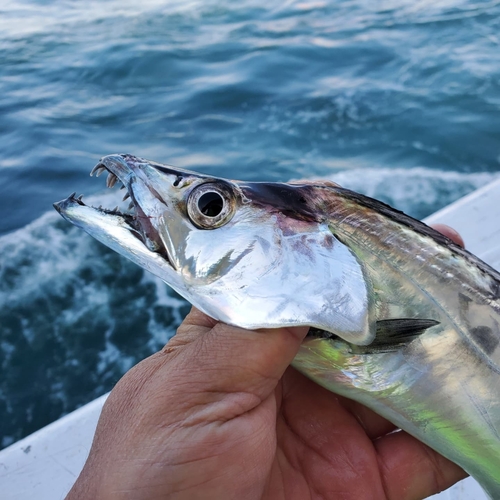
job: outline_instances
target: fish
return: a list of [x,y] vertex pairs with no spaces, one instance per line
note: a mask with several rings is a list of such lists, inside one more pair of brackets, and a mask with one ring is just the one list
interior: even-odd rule
[[280,183],[234,181],[177,168],[125,154],[116,154],[103,157],[90,174],[107,173],[107,187],[122,183],[131,205],[125,210],[88,207],[76,193],[53,206],[65,219],[158,277],[202,311],[216,320],[247,329],[308,325],[310,330],[292,364],[295,368],[328,390],[362,403],[463,468],[477,480],[491,498],[500,498],[500,273],[429,226],[381,202],[328,182],[312,181]]

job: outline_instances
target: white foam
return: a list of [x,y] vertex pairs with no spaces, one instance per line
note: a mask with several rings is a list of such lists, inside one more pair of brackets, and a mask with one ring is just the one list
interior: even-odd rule
[[[121,17],[126,18],[143,15],[147,12],[162,12],[165,8],[165,0],[143,0],[139,6],[135,0],[111,0],[104,2],[93,0],[83,3],[73,3],[66,5],[60,3],[44,5],[44,11],[43,22],[41,22],[40,9],[38,3],[22,3],[16,0],[5,0],[2,5],[2,15],[0,19],[0,30],[7,35],[19,37],[21,35],[25,36],[37,33],[48,33],[61,30],[61,25],[67,24],[70,29],[73,23],[83,24],[82,23],[94,24],[113,18]],[[168,7],[170,15],[191,12],[196,13],[203,4],[202,0],[170,0]]]
[[418,218],[422,218],[447,205],[470,192],[499,178],[500,174],[491,172],[465,173],[432,169],[421,167],[407,169],[365,168],[346,170],[330,175],[328,178],[344,187],[386,202],[394,207]]
[[[56,211],[46,213],[28,225],[16,231],[0,237],[0,255],[5,258],[0,269],[0,276],[9,276],[8,280],[0,280],[0,305],[3,300],[15,301],[25,299],[38,290],[45,282],[54,280],[56,284],[62,281],[64,276],[72,275],[84,260],[91,258],[92,250],[90,243],[91,238],[82,231],[64,222]],[[93,205],[112,206],[118,197],[117,192],[111,192],[89,198],[88,202]]]
[[[60,401],[63,408],[74,409],[75,400],[92,398],[110,389],[110,384],[139,360],[161,347],[174,333],[175,327],[181,320],[181,309],[186,303],[172,293],[162,282],[106,248],[81,230],[65,221],[54,211],[45,214],[27,226],[0,238],[0,352],[3,362],[2,370],[9,370],[10,363],[15,363],[14,355],[27,344],[36,351],[47,349],[44,363],[64,363],[55,367],[52,377],[51,400]],[[91,394],[79,395],[70,392],[64,379],[74,370],[87,370],[95,385]],[[118,203],[124,193],[114,190],[84,200],[90,205],[112,207]],[[8,401],[10,389],[6,378],[0,377],[0,399]],[[162,307],[166,318],[172,318],[171,324],[157,320],[155,313]],[[141,339],[137,348],[132,348],[136,336]],[[15,412],[24,411],[16,407]],[[6,391],[2,398],[2,388]]]

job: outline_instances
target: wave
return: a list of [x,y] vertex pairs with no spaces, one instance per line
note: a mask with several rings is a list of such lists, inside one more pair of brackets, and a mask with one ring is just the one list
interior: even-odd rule
[[[26,227],[0,238],[0,341],[0,399],[1,445],[5,446],[109,390],[127,370],[141,359],[158,350],[172,335],[190,306],[157,279],[105,247],[77,228],[69,224],[54,212],[46,214]],[[92,204],[113,203],[115,192],[91,199]]]
[[418,219],[422,219],[474,190],[479,188],[499,178],[500,174],[488,172],[462,173],[417,167],[409,169],[397,169],[381,168],[373,169],[363,168],[344,171],[330,175],[329,179],[345,187],[385,202],[406,213]]

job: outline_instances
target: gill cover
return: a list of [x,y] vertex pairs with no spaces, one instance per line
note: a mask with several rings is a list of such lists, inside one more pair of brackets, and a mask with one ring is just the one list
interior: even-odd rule
[[353,344],[366,345],[372,342],[375,336],[375,326],[371,316],[371,291],[360,263],[352,251],[334,236],[326,223],[304,215],[305,208],[294,210],[293,199],[284,200],[289,206],[277,206],[280,185],[289,192],[300,193],[301,187],[276,184],[243,184],[218,180],[193,186],[183,194],[183,203],[169,207],[160,219],[159,233],[170,260],[180,276],[184,289],[178,291],[197,307],[212,317],[230,324],[250,329],[308,325],[330,332]]

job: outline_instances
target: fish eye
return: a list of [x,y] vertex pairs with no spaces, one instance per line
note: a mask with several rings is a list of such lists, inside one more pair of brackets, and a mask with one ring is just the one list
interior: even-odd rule
[[198,208],[201,213],[208,217],[215,217],[219,215],[222,211],[224,207],[224,200],[220,194],[216,192],[205,192],[198,200]]
[[190,193],[187,203],[187,213],[192,223],[200,229],[214,229],[220,227],[229,222],[234,214],[235,205],[234,196],[230,187],[225,185],[212,183],[206,183],[198,186]]

